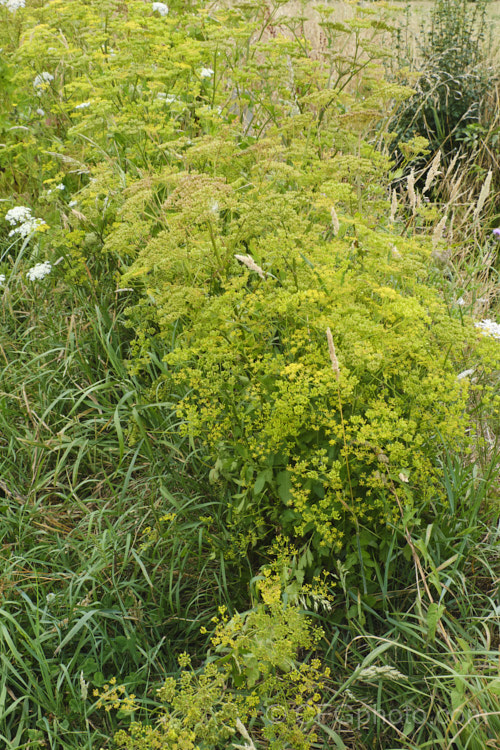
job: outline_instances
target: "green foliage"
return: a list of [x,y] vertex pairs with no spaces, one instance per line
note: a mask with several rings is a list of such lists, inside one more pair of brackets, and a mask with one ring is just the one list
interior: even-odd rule
[[179,658],[180,666],[184,668],[178,678],[169,677],[157,691],[158,716],[154,727],[134,722],[129,730],[115,734],[115,744],[128,750],[168,750],[178,748],[189,750],[213,750],[220,747],[237,747],[235,735],[240,733],[255,748],[246,728],[251,725],[252,734],[258,733],[272,750],[280,750],[292,746],[298,750],[309,750],[318,737],[313,730],[314,720],[318,714],[317,704],[329,673],[316,657],[309,662],[298,660],[299,649],[310,649],[321,635],[297,607],[297,600],[284,602],[280,573],[268,568],[258,582],[263,601],[247,613],[229,618],[223,607],[213,621],[217,624],[211,641],[214,650],[201,670],[192,670],[190,657],[183,653]]
[[422,62],[418,64],[418,77],[414,85],[416,93],[402,105],[396,114],[391,127],[397,135],[397,139],[404,142],[417,135],[423,136],[428,139],[432,151],[442,150],[444,154],[453,155],[460,143],[468,140],[471,129],[481,123],[487,108],[489,97],[494,81],[494,73],[488,66],[488,53],[491,49],[491,36],[488,42],[488,21],[486,17],[487,0],[472,3],[462,0],[438,0],[432,7],[430,28],[423,26],[418,42],[418,56]]
[[[465,347],[479,338],[460,318],[452,319],[435,291],[427,285],[430,248],[414,240],[399,238],[397,252],[388,225],[375,228],[373,220],[341,215],[340,236],[334,237],[329,206],[348,203],[353,187],[341,182],[346,162],[364,173],[367,183],[382,164],[366,144],[363,156],[324,159],[308,154],[306,172],[301,148],[282,149],[278,139],[269,137],[244,153],[246,184],[241,188],[242,177],[232,175],[241,151],[236,147],[226,157],[232,173],[220,162],[218,177],[193,171],[159,178],[139,216],[155,213],[147,241],[121,283],[127,285],[140,276],[145,299],[129,311],[131,323],[137,332],[133,369],[148,361],[151,339],[168,348],[164,358],[168,368],[152,389],[166,401],[175,402],[182,433],[190,436],[212,467],[211,481],[230,490],[227,519],[243,549],[282,529],[289,535],[311,541],[319,554],[337,553],[348,545],[358,522],[372,529],[396,522],[400,514],[395,498],[395,487],[402,484],[405,501],[423,511],[438,489],[436,458],[443,441],[451,446],[465,441],[467,385],[456,378]],[[145,196],[140,183],[122,209],[127,232],[133,232],[132,213]],[[332,370],[325,333],[331,327],[340,364],[339,383]],[[372,198],[368,188],[362,200],[376,215],[380,199],[374,186]],[[107,248],[123,239],[120,224],[109,236]],[[255,270],[234,258],[241,252],[250,254]]]

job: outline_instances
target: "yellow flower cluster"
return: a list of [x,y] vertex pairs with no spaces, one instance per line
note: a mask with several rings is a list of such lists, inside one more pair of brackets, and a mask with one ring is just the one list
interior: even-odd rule
[[136,697],[134,694],[127,695],[125,686],[122,684],[118,686],[116,677],[112,677],[101,689],[95,689],[92,695],[98,699],[96,705],[98,709],[104,708],[106,712],[113,710],[119,710],[129,712],[133,712],[137,710],[137,706],[135,701]]

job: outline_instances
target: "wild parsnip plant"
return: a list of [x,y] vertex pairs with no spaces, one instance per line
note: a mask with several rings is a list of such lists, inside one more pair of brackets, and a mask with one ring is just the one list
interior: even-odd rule
[[478,145],[477,181],[461,178],[462,152],[448,153],[449,140],[430,145],[423,132],[402,145],[404,176],[387,155],[390,116],[413,92],[385,78],[394,11],[379,3],[342,8],[269,2],[0,0],[0,733],[0,744],[11,750],[112,750],[186,750],[318,748],[484,748],[498,738],[498,511],[497,458],[499,419],[498,221],[495,170]]

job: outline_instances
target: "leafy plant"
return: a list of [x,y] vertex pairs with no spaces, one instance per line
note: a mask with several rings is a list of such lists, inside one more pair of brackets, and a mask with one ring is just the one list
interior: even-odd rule
[[466,138],[471,126],[481,123],[495,76],[488,64],[491,41],[488,37],[487,4],[485,0],[472,4],[464,0],[439,0],[432,6],[430,28],[422,27],[418,41],[417,78],[413,74],[415,94],[402,105],[394,116],[391,127],[396,135],[395,144],[400,141],[405,142],[417,135],[425,137],[429,142],[432,153],[441,148],[444,155],[452,155]]

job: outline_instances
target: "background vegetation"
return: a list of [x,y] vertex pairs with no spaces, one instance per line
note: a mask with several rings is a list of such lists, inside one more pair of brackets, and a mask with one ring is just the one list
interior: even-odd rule
[[128,748],[132,750],[367,748],[493,748],[499,735],[498,586],[499,285],[498,88],[483,19],[487,5],[437,0],[428,31],[422,30],[417,63],[405,43],[405,16],[381,4],[307,7],[277,2],[225,3],[98,0],[0,0],[0,488],[2,549],[0,587],[0,739],[9,750]]

